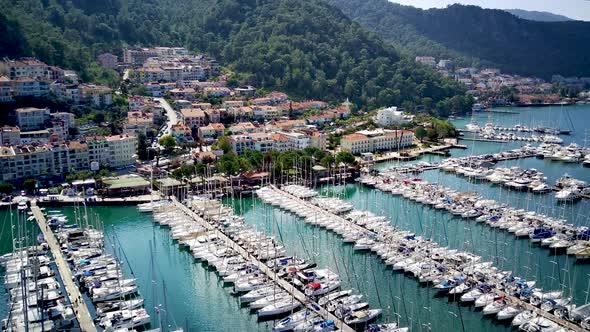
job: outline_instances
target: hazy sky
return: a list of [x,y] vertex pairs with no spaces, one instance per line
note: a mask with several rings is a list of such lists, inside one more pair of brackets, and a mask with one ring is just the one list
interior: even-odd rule
[[515,8],[529,10],[544,11],[564,15],[573,19],[590,21],[590,0],[501,0],[389,0],[402,4],[422,8],[445,7],[450,4],[458,3],[475,5],[486,8],[509,9]]

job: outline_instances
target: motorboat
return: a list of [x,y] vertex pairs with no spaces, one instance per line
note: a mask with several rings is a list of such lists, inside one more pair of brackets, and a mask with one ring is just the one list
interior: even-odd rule
[[375,319],[382,314],[382,309],[368,309],[370,310],[365,310],[354,312],[350,315],[345,317],[344,320],[347,325],[354,325],[363,324],[371,321]]

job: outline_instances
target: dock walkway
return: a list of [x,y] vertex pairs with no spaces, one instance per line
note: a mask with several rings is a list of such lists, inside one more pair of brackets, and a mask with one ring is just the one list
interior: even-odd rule
[[[569,329],[575,332],[582,332],[586,331],[578,325],[558,317],[541,309],[534,306],[527,302],[523,301],[500,290],[494,288],[494,290],[498,295],[503,296],[512,303],[521,305],[528,310],[531,310],[537,313],[538,315],[550,320],[561,326]],[[299,198],[272,185],[269,186],[279,194],[287,197],[316,210],[337,220],[342,223],[345,223],[350,226],[360,230],[367,234],[377,234],[362,227],[320,207],[306,200]]]
[[92,332],[97,331],[89,311],[82,297],[79,289],[73,280],[72,272],[60,249],[60,246],[54,234],[49,227],[45,217],[40,209],[36,204],[36,201],[31,201],[31,209],[36,220],[48,244],[64,284],[68,296],[73,309],[76,315],[81,331],[86,332]]
[[[288,282],[278,277],[278,275],[264,264],[254,257],[243,248],[222,232],[202,218],[196,213],[181,203],[174,197],[172,199],[173,204],[199,224],[201,226],[210,231],[215,233],[218,237],[224,240],[227,245],[238,253],[247,260],[257,265],[269,278],[275,282],[286,291],[290,293],[295,299],[305,305],[310,303],[309,298]],[[356,331],[346,324],[341,320],[322,307],[314,303],[321,309],[316,312],[326,319],[332,320],[337,328],[345,332],[352,332]]]

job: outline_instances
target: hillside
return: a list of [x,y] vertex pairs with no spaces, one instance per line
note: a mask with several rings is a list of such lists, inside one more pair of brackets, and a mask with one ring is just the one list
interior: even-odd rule
[[339,8],[347,15],[367,28],[376,32],[384,39],[393,43],[398,48],[404,48],[414,55],[428,55],[454,58],[459,55],[459,63],[482,61],[499,67],[506,72],[550,78],[554,74],[561,74],[565,76],[590,76],[590,22],[575,21],[561,22],[537,22],[520,19],[505,11],[485,9],[474,6],[453,5],[443,9],[435,9],[423,10],[390,2],[386,0],[325,0],[329,3]]
[[548,22],[553,22],[572,21],[572,19],[568,17],[548,12],[540,11],[533,11],[518,9],[506,9],[504,10],[520,18],[533,21]]
[[[427,68],[417,66],[410,60],[403,60],[398,52],[379,38],[353,22],[338,10],[318,0],[289,1],[285,0],[113,0],[96,2],[84,0],[67,1],[17,0],[0,0],[6,18],[0,19],[0,27],[11,31],[13,38],[1,41],[12,44],[0,46],[5,55],[34,55],[50,63],[88,72],[87,65],[101,51],[119,51],[123,45],[183,45],[192,50],[206,52],[215,56],[225,65],[241,73],[242,80],[267,89],[279,89],[301,98],[313,98],[336,101],[348,98],[363,107],[375,107],[385,105],[403,105],[409,108],[419,105],[431,110],[438,102],[464,92],[460,86]],[[459,105],[466,109],[467,101],[456,97],[453,103],[441,103],[444,112],[448,111],[448,105]]]

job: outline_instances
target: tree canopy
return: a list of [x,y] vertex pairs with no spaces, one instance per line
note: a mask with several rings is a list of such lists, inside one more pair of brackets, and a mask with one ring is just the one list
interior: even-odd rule
[[402,57],[397,50],[349,19],[338,10],[319,0],[189,0],[185,1],[161,0],[112,0],[99,2],[44,0],[0,0],[5,17],[0,17],[0,31],[6,31],[8,36],[0,41],[0,56],[33,55],[51,64],[81,71],[84,77],[111,81],[111,75],[93,64],[95,56],[105,51],[117,53],[127,45],[142,45],[185,46],[194,51],[206,52],[220,59],[223,64],[240,73],[241,83],[249,83],[268,90],[282,90],[297,98],[342,101],[347,98],[362,108],[373,108],[389,105],[404,105],[408,108],[429,104],[434,108],[440,102],[464,92],[460,85],[450,79],[444,78],[432,69],[416,65],[412,60]]
[[424,10],[402,5],[386,0],[325,0],[365,27],[375,32],[404,52],[413,56],[431,56],[456,60],[458,65],[474,65],[479,64],[497,66],[505,72],[549,78],[556,73],[566,76],[590,76],[590,33],[590,23],[579,21],[555,22],[539,22],[522,19],[502,10],[483,9],[476,6],[451,5],[445,8]]

